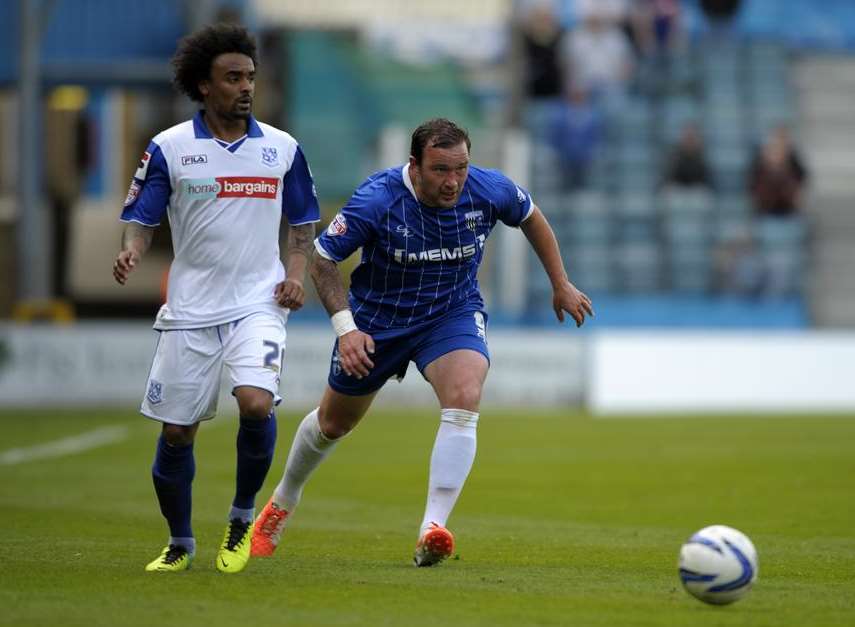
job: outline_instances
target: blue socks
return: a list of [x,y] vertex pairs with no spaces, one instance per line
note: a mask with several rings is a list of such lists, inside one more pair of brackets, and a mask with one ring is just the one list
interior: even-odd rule
[[[261,488],[271,464],[274,454],[277,431],[277,424],[273,411],[265,419],[241,418],[236,442],[237,452],[236,492],[233,502],[233,509],[249,511],[253,511],[256,495]],[[248,519],[252,520],[251,513]]]
[[[191,523],[192,497],[192,482],[195,475],[195,462],[192,444],[181,446],[171,446],[162,435],[158,439],[155,459],[152,468],[152,478],[162,514],[167,521],[170,532],[170,542],[184,546],[192,553],[195,548]],[[253,517],[255,496],[261,488],[271,464],[273,457],[277,432],[276,416],[272,412],[264,419],[241,418],[237,438],[237,458],[236,491],[230,518],[239,518],[251,523]]]
[[152,469],[153,482],[162,513],[168,522],[171,538],[189,539],[193,537],[191,523],[192,483],[195,473],[195,462],[193,454],[193,444],[182,446],[172,446],[167,443],[162,434],[158,440],[156,454]]

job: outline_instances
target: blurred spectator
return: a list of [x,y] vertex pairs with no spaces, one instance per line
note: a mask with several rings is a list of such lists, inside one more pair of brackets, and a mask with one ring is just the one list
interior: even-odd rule
[[802,189],[807,179],[807,172],[786,128],[779,127],[773,130],[754,158],[749,171],[748,183],[755,210],[759,215],[781,217],[799,213],[801,205]]
[[603,126],[602,115],[591,103],[586,92],[580,86],[570,86],[567,91],[567,96],[556,108],[550,131],[550,139],[559,156],[562,170],[562,179],[565,190],[575,190],[587,186],[589,170],[603,135]]
[[739,9],[741,2],[740,0],[701,0],[700,4],[704,13],[710,21],[717,22],[729,21],[735,16]]
[[716,287],[721,292],[729,294],[748,296],[758,296],[766,290],[767,276],[764,259],[757,244],[748,231],[735,236],[723,242],[717,251],[714,259],[715,265]]
[[551,3],[539,2],[528,9],[522,24],[522,32],[525,63],[525,74],[526,96],[533,99],[558,98],[562,95],[563,83],[559,50],[563,32]]
[[619,28],[616,16],[620,16],[609,2],[597,2],[590,5],[582,15],[582,22],[565,36],[562,46],[562,51],[565,62],[565,84],[582,89],[591,96],[592,100],[611,109],[618,107],[623,101],[627,85],[634,67],[631,48],[624,32]]
[[640,56],[647,58],[667,56],[679,48],[683,44],[682,18],[680,0],[637,0],[633,3],[630,18],[630,37]]
[[614,26],[620,27],[627,19],[629,14],[629,4],[636,0],[575,0],[574,9],[575,16],[578,21],[584,21],[593,16],[599,17],[609,22]]
[[704,141],[699,128],[695,123],[688,123],[683,128],[680,135],[669,156],[663,176],[663,184],[685,187],[698,186],[712,188],[712,182],[704,148]]

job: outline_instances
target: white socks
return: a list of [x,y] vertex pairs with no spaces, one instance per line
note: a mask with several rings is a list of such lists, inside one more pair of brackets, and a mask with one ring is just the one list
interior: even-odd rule
[[445,526],[448,518],[466,481],[474,460],[476,451],[476,430],[479,413],[458,409],[442,409],[440,426],[436,438],[431,458],[427,503],[421,529],[421,533],[427,530],[432,522]]
[[[443,409],[431,459],[427,503],[421,529],[422,533],[434,522],[444,527],[457,500],[473,464],[476,451],[476,430],[479,413],[458,409]],[[295,435],[288,457],[284,473],[273,494],[274,502],[291,514],[300,501],[303,489],[311,474],[334,448],[338,440],[331,440],[322,434],[318,419],[318,410],[314,409],[304,418]]]
[[321,432],[318,417],[317,407],[303,419],[296,433],[288,456],[284,473],[273,494],[273,499],[276,504],[291,514],[300,500],[303,489],[310,475],[332,450],[338,440],[332,440],[328,438]]

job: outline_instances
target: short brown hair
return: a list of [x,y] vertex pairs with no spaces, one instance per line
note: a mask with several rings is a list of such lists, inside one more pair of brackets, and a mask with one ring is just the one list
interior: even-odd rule
[[442,118],[434,118],[423,123],[413,131],[410,152],[416,163],[420,163],[426,147],[448,148],[455,146],[464,141],[467,146],[467,150],[471,150],[471,141],[466,130],[448,119]]

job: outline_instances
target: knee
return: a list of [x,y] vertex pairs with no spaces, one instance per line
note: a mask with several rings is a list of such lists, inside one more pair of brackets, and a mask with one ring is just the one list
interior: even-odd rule
[[240,415],[242,418],[259,419],[265,419],[271,412],[273,405],[273,399],[271,394],[265,390],[255,389],[250,390],[244,390],[237,395]]
[[195,425],[189,427],[180,425],[164,424],[162,434],[166,442],[171,446],[186,446],[192,444],[194,441],[196,430]]
[[472,381],[461,381],[453,385],[445,401],[444,406],[459,409],[476,412],[479,410],[482,388],[479,383]]
[[322,405],[318,410],[318,421],[321,433],[327,438],[331,440],[336,440],[348,434],[354,428],[354,421],[344,420],[339,416],[333,416],[331,412],[326,411]]

